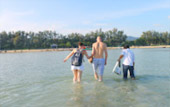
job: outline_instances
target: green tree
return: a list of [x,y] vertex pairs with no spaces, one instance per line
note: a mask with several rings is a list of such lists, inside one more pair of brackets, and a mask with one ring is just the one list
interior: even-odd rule
[[66,47],[70,48],[71,47],[71,43],[69,42],[67,42],[66,45]]

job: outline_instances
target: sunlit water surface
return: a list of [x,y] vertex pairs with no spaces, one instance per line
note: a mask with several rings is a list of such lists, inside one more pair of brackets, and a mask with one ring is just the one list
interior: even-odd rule
[[[63,64],[63,59],[68,55],[70,51],[58,52],[48,52],[26,53],[0,54],[0,107],[170,107],[170,48],[159,48],[157,49],[132,49],[137,57],[135,57],[136,63],[135,70],[136,68],[136,80],[127,79],[129,81],[123,81],[122,76],[119,76],[113,73],[112,72],[113,67],[120,54],[121,50],[108,50],[108,63],[105,67],[104,77],[104,81],[102,82],[95,81],[93,75],[92,67],[85,58],[84,64],[85,68],[83,72],[82,81],[81,83],[73,84],[72,79],[73,75],[70,69],[70,60]],[[91,54],[90,50],[88,53]]]

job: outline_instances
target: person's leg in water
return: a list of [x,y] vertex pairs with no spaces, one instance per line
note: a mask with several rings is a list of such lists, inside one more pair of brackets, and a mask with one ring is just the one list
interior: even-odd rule
[[103,81],[104,66],[105,60],[104,59],[100,59],[99,62],[98,68],[99,72],[99,80],[97,81],[101,81],[99,82]]
[[75,83],[77,80],[77,74],[78,70],[73,70],[73,82]]
[[128,67],[128,65],[123,65],[123,79],[126,80],[127,80]]
[[77,72],[77,81],[80,82],[81,82],[82,72],[83,71],[79,70]]
[[98,81],[101,82],[103,81],[103,72],[104,68],[103,70],[99,70],[99,76],[97,77],[99,77]]
[[98,65],[97,59],[93,59],[93,65],[92,63],[94,74],[95,81],[96,80],[98,80],[98,75],[97,71]]
[[94,72],[94,76],[95,80],[99,80],[97,79],[99,78],[97,72]]
[[129,66],[129,70],[131,79],[134,80],[135,80],[134,69],[134,67],[133,66]]
[[103,80],[103,75],[99,75],[99,80],[97,81],[102,82]]

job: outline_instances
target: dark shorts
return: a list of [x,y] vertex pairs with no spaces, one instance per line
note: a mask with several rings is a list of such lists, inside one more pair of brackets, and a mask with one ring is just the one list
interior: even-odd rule
[[126,79],[127,79],[128,70],[129,70],[130,76],[131,78],[135,78],[134,71],[134,67],[133,66],[125,65],[123,63],[123,78]]

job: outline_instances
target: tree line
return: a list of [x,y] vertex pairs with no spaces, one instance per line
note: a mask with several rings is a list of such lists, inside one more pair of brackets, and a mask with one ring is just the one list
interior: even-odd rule
[[126,41],[125,44],[128,44],[132,46],[132,45],[135,46],[147,46],[162,45],[170,45],[170,33],[168,32],[163,32],[149,31],[145,31],[147,32],[143,32],[141,36],[139,36],[141,37],[133,41]]
[[60,34],[54,31],[41,31],[36,33],[34,32],[17,31],[15,32],[4,32],[6,31],[0,32],[0,50],[22,49],[38,49],[51,48],[52,43],[53,44],[56,44],[58,48],[66,48],[77,47],[77,43],[79,42],[83,42],[86,46],[90,46],[96,41],[96,37],[100,35],[102,39],[109,47],[114,46],[121,46],[125,44],[141,46],[152,45],[170,45],[170,33],[166,32],[162,32],[150,31],[143,32],[143,34],[137,39],[133,41],[127,41],[127,36],[124,32],[114,28],[114,29],[106,31],[105,32],[101,29],[94,31],[88,33],[84,35],[79,33],[73,33],[66,35]]

